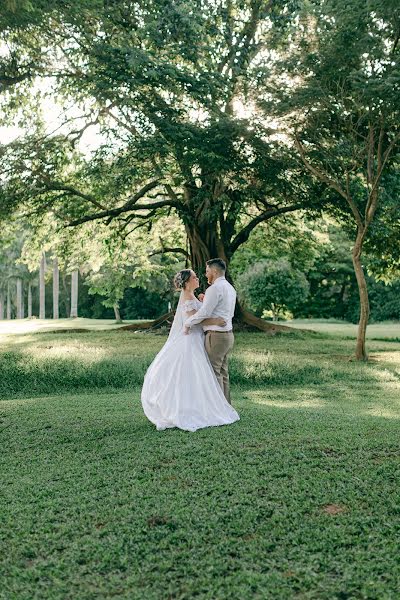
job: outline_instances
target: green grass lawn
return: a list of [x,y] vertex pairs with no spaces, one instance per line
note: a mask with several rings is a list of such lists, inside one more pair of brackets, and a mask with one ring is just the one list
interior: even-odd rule
[[[54,331],[62,329],[78,329],[83,328],[89,330],[108,330],[121,327],[121,324],[112,319],[67,318],[63,318],[55,320],[51,319],[39,319],[35,318],[31,319],[22,319],[4,320],[0,321],[0,334],[21,334],[41,332]],[[127,320],[123,324],[135,323],[141,321]]]
[[[324,333],[335,336],[352,338],[356,338],[358,326],[354,324],[343,321],[328,320],[324,319],[308,320],[296,319],[298,320],[289,321],[285,324],[295,328],[306,328],[311,329],[317,332]],[[368,324],[367,333],[367,339],[396,339],[400,341],[400,321],[388,321],[386,322]]]
[[[5,334],[22,334],[82,328],[89,330],[108,330],[120,328],[121,324],[112,319],[65,318],[56,320],[48,319],[38,319],[7,320],[0,321],[0,335]],[[334,336],[355,338],[357,334],[357,325],[343,321],[324,319],[297,319],[283,324],[299,329],[310,329],[320,333],[327,333]],[[372,339],[396,339],[400,342],[400,322],[396,321],[389,321],[387,322],[369,324],[367,331],[367,338]],[[141,321],[127,320],[122,324],[136,323]]]
[[46,333],[2,336],[0,351],[0,441],[1,445],[0,598],[5,600],[168,599],[363,599],[397,599],[400,579],[400,505],[398,488],[400,472],[400,343],[389,339],[368,342],[371,361],[364,365],[349,360],[355,341],[321,334],[267,337],[262,334],[238,334],[232,364],[233,399],[242,419],[233,425],[190,433],[177,430],[158,432],[145,418],[140,407],[140,387],[145,369],[165,340],[163,335],[108,331],[90,331],[86,333]]

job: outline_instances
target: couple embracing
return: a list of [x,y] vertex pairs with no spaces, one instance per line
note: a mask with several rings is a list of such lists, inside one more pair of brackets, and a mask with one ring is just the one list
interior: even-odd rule
[[181,292],[173,323],[167,341],[150,366],[145,376],[141,397],[143,409],[148,419],[160,430],[175,427],[189,431],[195,431],[201,428],[229,424],[239,420],[239,416],[230,403],[228,364],[228,356],[233,346],[234,340],[232,324],[236,300],[236,293],[233,287],[225,278],[226,265],[222,259],[217,258],[207,261],[206,274],[209,285],[202,302],[194,296],[194,292],[199,286],[199,278],[191,269],[183,269],[174,278],[175,287]]

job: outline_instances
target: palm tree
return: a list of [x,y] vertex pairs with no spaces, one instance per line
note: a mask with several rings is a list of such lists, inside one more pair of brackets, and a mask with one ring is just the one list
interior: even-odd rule
[[59,275],[58,258],[54,256],[53,261],[53,319],[59,319]]
[[71,307],[70,318],[74,318],[78,317],[78,278],[79,270],[74,270],[71,275]]
[[16,318],[18,319],[22,319],[24,318],[23,309],[22,286],[22,281],[21,277],[17,277],[16,282]]
[[0,320],[4,320],[4,290],[2,286],[0,289]]
[[32,318],[32,283],[30,280],[28,283],[28,318]]
[[11,306],[11,295],[10,284],[10,280],[8,280],[7,285],[7,319],[10,320],[11,318],[12,313]]
[[45,275],[46,263],[45,252],[42,252],[41,260],[40,265],[39,288],[39,299],[40,303],[39,316],[40,319],[45,319]]

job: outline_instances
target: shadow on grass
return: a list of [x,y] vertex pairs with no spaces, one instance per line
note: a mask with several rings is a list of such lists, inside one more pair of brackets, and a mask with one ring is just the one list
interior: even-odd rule
[[[270,398],[270,391],[285,403],[295,388],[302,388],[302,393],[309,403],[319,403],[318,397],[324,394],[324,390],[330,390],[331,402],[336,395],[343,400],[340,405],[346,408],[346,397],[361,395],[358,404],[370,402],[369,398],[375,394],[379,403],[382,399],[388,411],[396,412],[395,399],[392,409],[386,404],[397,394],[400,375],[400,352],[389,343],[375,344],[370,363],[350,362],[348,353],[352,345],[342,340],[290,338],[284,337],[268,338],[263,334],[238,334],[234,351],[230,363],[231,383],[244,389],[262,390],[266,398]],[[117,390],[130,390],[141,387],[146,370],[165,339],[159,336],[136,336],[118,333],[91,332],[89,337],[60,336],[59,340],[52,335],[43,334],[40,344],[30,336],[25,343],[10,344],[0,354],[0,399],[6,399],[75,393],[97,394]]]
[[283,409],[289,411],[301,411],[305,414],[314,414],[322,418],[328,413],[338,418],[342,416],[349,416],[353,418],[365,417],[369,418],[378,417],[385,419],[400,419],[400,401],[399,386],[391,383],[383,384],[375,380],[375,383],[363,386],[344,384],[322,384],[318,386],[310,386],[278,388],[245,388],[241,390],[244,399],[252,404],[255,410]]
[[[140,356],[95,356],[83,353],[79,356],[40,356],[24,351],[14,350],[0,353],[0,398],[5,399],[14,397],[64,393],[70,391],[97,391],[107,389],[130,389],[141,385],[146,371],[154,357],[154,353],[144,353]],[[303,357],[297,360],[293,356],[281,353],[244,351],[232,357],[230,364],[231,384],[265,386],[319,385],[330,382],[339,382],[344,379],[350,383],[371,383],[375,381],[372,365],[344,363],[342,357],[334,359],[330,357]]]

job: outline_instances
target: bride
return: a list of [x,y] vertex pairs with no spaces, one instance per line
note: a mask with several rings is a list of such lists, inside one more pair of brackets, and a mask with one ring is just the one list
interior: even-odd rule
[[141,396],[142,405],[145,414],[158,430],[175,427],[188,431],[195,431],[201,428],[229,424],[239,420],[239,415],[227,401],[215,375],[204,346],[203,324],[224,326],[226,322],[219,318],[205,319],[201,324],[192,327],[189,335],[184,335],[184,321],[201,307],[201,302],[194,296],[194,292],[199,286],[199,279],[191,269],[183,269],[174,278],[175,288],[182,290],[172,326],[167,341],[150,366],[145,376]]

